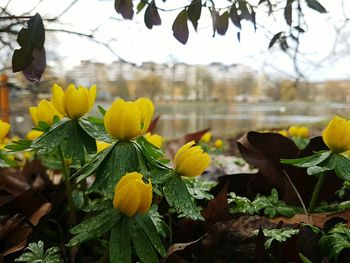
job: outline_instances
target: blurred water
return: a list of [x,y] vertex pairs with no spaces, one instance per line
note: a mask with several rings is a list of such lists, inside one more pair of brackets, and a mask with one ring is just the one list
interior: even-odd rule
[[[220,136],[224,137],[236,134],[243,131],[267,129],[272,128],[285,128],[292,124],[308,124],[331,119],[336,114],[346,117],[350,117],[350,108],[347,104],[333,103],[324,103],[296,102],[283,103],[279,102],[269,103],[231,103],[205,102],[155,102],[156,111],[155,116],[161,116],[155,131],[156,132],[168,138],[177,138],[189,133],[195,132],[202,129],[211,128],[211,132],[216,136]],[[32,123],[28,112],[20,112],[12,111],[11,121],[12,127],[12,132],[24,136],[31,127]],[[97,106],[98,104],[107,109],[110,106],[111,102],[97,102],[95,107],[89,115],[100,116]]]

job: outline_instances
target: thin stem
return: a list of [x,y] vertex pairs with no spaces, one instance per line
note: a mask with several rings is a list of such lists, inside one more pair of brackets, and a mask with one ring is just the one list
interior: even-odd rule
[[63,152],[61,147],[59,146],[58,148],[61,161],[63,168],[62,173],[66,191],[68,203],[69,211],[69,224],[71,227],[76,225],[77,221],[76,216],[76,211],[73,199],[72,192],[72,186],[69,179],[69,173],[70,175],[69,169],[66,163]]
[[312,212],[314,209],[317,203],[318,198],[319,194],[320,191],[324,183],[326,177],[326,173],[322,173],[319,177],[313,192],[312,195],[309,205],[309,212]]

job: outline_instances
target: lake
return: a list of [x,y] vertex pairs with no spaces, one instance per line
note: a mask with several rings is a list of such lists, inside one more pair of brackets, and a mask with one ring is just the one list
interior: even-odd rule
[[[227,137],[243,131],[267,129],[272,128],[286,128],[292,124],[305,124],[309,125],[317,122],[330,120],[336,114],[343,116],[350,116],[350,108],[348,104],[327,102],[318,103],[302,102],[290,102],[286,103],[282,102],[264,103],[229,103],[207,102],[155,102],[156,111],[155,116],[160,115],[160,119],[156,128],[155,132],[160,134],[168,138],[177,138],[189,133],[195,132],[202,129],[209,128],[214,136]],[[32,125],[28,111],[19,113],[12,109],[11,123],[12,125],[12,131],[20,135],[24,136]],[[108,102],[96,102],[96,105],[100,105],[107,109],[111,104]],[[96,106],[93,110],[90,115],[100,116]]]

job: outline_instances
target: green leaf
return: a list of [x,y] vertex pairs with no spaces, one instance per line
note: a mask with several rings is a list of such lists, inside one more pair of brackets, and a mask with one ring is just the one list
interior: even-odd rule
[[140,1],[137,6],[137,14],[141,12],[146,5],[146,1]]
[[173,34],[176,39],[183,44],[186,44],[189,36],[189,32],[187,22],[188,17],[186,9],[183,9],[177,16],[173,23],[172,28]]
[[130,232],[130,227],[129,218],[123,216],[119,222],[113,227],[111,231],[110,240],[109,253],[110,263],[130,263],[131,261],[131,255]]
[[188,6],[187,10],[188,18],[191,22],[195,30],[196,32],[197,30],[198,24],[198,20],[200,19],[202,7],[202,1],[194,0],[192,0],[190,5]]
[[312,263],[312,261],[311,261],[301,253],[298,253],[299,257],[302,262],[303,263]]
[[306,0],[307,5],[311,8],[321,13],[325,13],[328,11],[316,0]]
[[78,120],[72,120],[71,123],[71,128],[68,132],[67,141],[67,143],[62,146],[64,152],[66,157],[70,157],[73,159],[71,160],[76,160],[80,162],[81,164],[85,163],[85,155],[84,144],[80,135],[81,130],[78,124]]
[[86,132],[82,126],[80,120],[79,122],[76,128],[77,128],[77,133],[86,150],[89,154],[93,154],[96,153],[97,150],[96,141],[93,137]]
[[93,138],[97,140],[104,141],[110,143],[114,142],[114,140],[108,135],[106,131],[103,123],[101,124],[96,123],[92,122],[89,120],[81,118],[80,120],[79,118],[79,124],[82,129]]
[[337,154],[333,154],[332,156],[335,162],[334,169],[337,176],[341,179],[345,181],[350,181],[350,160],[343,156],[344,155]]
[[75,173],[73,174],[71,178],[76,178],[77,176],[77,183],[91,175],[96,171],[105,159],[109,158],[109,156],[108,156],[111,152],[115,145],[111,145],[111,146],[96,154],[89,163],[86,164],[80,169]]
[[13,151],[23,151],[29,149],[31,145],[32,141],[28,140],[20,140],[18,141],[12,141],[11,144],[5,146],[6,149]]
[[65,138],[69,135],[72,129],[73,123],[72,121],[68,120],[69,121],[65,120],[59,122],[52,125],[50,129],[38,138],[33,141],[32,144],[32,148],[33,148],[37,150],[38,154],[48,154],[61,144]]
[[313,155],[301,158],[295,159],[281,159],[281,163],[286,164],[290,164],[298,167],[305,168],[311,167],[321,163],[322,162],[329,158],[332,154],[332,152],[330,151],[322,151]]
[[310,139],[309,138],[305,138],[297,136],[294,136],[291,138],[296,145],[300,150],[302,150],[306,148],[310,141]]
[[40,130],[44,132],[50,129],[51,125],[43,121],[39,121],[38,123],[38,127]]
[[144,232],[134,220],[132,220],[130,225],[131,235],[133,245],[136,252],[141,262],[150,263],[154,262],[155,263],[159,261],[155,252]]
[[30,243],[26,248],[24,253],[19,257],[15,259],[15,262],[42,263],[62,263],[64,262],[60,254],[60,249],[57,247],[52,247],[48,249],[44,252],[44,244],[42,241],[38,241],[38,243]]
[[156,228],[158,233],[164,238],[169,237],[170,235],[170,231],[171,231],[168,225],[164,222],[163,217],[164,216],[161,216],[157,210],[158,210],[158,206],[156,204],[152,204],[152,205],[148,213]]
[[337,224],[321,237],[319,243],[322,253],[322,254],[328,256],[332,261],[332,258],[336,262],[338,262],[338,257],[341,251],[344,249],[350,248],[350,230],[346,225],[342,224]]
[[310,175],[315,175],[328,171],[333,169],[328,167],[312,166],[314,167],[311,167],[307,168],[307,174]]
[[208,192],[218,183],[212,181],[208,181],[202,180],[195,178],[191,178],[183,177],[182,179],[186,185],[187,188],[190,194],[193,198],[201,200],[203,199],[210,200],[214,198],[215,197]]
[[200,213],[186,187],[180,176],[174,174],[166,183],[163,190],[164,195],[166,199],[170,206],[174,207],[178,212],[182,212],[188,217],[194,220],[204,220]]
[[118,210],[113,207],[102,211],[84,221],[70,230],[72,234],[76,235],[69,241],[68,246],[74,246],[79,244],[87,240],[94,239],[99,237],[110,229],[118,222],[122,215],[118,211]]
[[255,213],[256,212],[252,203],[248,198],[244,197],[237,196],[235,193],[231,192],[232,193],[229,193],[228,203],[229,205],[229,212],[234,214],[235,213],[242,213],[250,215],[254,215]]
[[98,105],[97,104],[98,109],[102,115],[103,117],[105,115],[106,111],[102,106]]
[[[263,231],[264,235],[267,239],[264,244],[264,246],[266,250],[270,249],[271,246],[273,241],[284,242],[288,239],[295,235],[299,234],[299,229],[287,229],[281,228],[279,229],[263,229]],[[254,234],[258,234],[258,230],[254,230],[253,232]]]
[[112,198],[114,195],[114,190],[115,186],[119,181],[125,174],[130,172],[139,171],[139,161],[136,147],[133,142],[125,141],[118,141],[113,148],[111,153],[101,164],[96,171],[96,178],[94,183],[88,191],[99,191],[106,192],[108,196]]
[[138,214],[134,219],[139,228],[143,230],[154,247],[163,258],[166,254],[166,252],[162,242],[158,234],[157,229],[152,220],[148,214],[143,214],[145,215]]
[[227,11],[223,13],[223,14],[218,17],[216,27],[217,32],[221,35],[225,35],[228,28],[229,23],[228,22],[229,15]]
[[170,168],[164,164],[169,160],[165,160],[164,157],[165,156],[164,152],[156,147],[152,144],[147,141],[142,135],[141,137],[137,138],[136,143],[136,144],[142,153],[144,158],[147,160],[148,165],[151,169],[158,168],[156,169],[166,170],[170,170]]

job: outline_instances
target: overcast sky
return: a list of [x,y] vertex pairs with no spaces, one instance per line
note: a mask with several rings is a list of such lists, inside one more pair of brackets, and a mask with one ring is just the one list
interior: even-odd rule
[[[225,36],[216,35],[212,37],[211,19],[208,11],[204,9],[197,33],[189,23],[190,35],[187,45],[182,45],[173,37],[171,27],[174,20],[179,11],[169,12],[159,12],[163,25],[155,27],[151,30],[147,29],[143,22],[143,12],[135,16],[133,21],[123,21],[114,9],[114,1],[106,0],[80,0],[66,13],[62,17],[65,28],[88,34],[90,29],[100,26],[95,37],[103,43],[113,39],[110,44],[115,54],[128,61],[138,64],[147,61],[162,62],[183,62],[191,64],[208,64],[212,62],[220,62],[226,64],[240,63],[248,65],[260,72],[284,74],[292,76],[294,73],[292,60],[276,48],[269,50],[267,48],[270,39],[274,33],[287,29],[285,22],[279,15],[274,19],[257,12],[257,20],[259,24],[263,24],[265,28],[259,27],[255,33],[252,24],[247,22],[243,23],[243,29],[240,43],[236,37],[237,29],[230,23],[229,28]],[[342,0],[328,1],[320,1],[329,12],[325,14],[320,14],[305,7],[304,11],[308,26],[308,31],[301,39],[300,51],[305,55],[300,61],[300,66],[305,76],[310,80],[339,79],[348,79],[350,75],[349,67],[350,59],[350,50],[339,57],[327,57],[333,49],[335,34],[334,25],[339,25],[340,21],[344,19],[341,6]],[[59,56],[66,68],[70,68],[83,60],[90,60],[109,63],[118,58],[106,48],[86,39],[72,35],[60,33],[54,38],[48,38],[46,44],[48,50],[51,45]],[[43,0],[33,14],[37,11],[44,17],[53,17],[63,11],[73,0]],[[30,10],[40,0],[12,0],[8,8],[19,14],[24,11]],[[182,6],[189,3],[182,0],[172,1],[168,0],[164,6],[168,9]],[[349,0],[344,2],[348,5],[345,10],[350,10]],[[338,44],[345,44],[346,40],[342,39]],[[227,1],[222,1],[223,6],[227,6]],[[344,47],[340,45],[337,49]],[[346,15],[350,16],[350,12]]]

